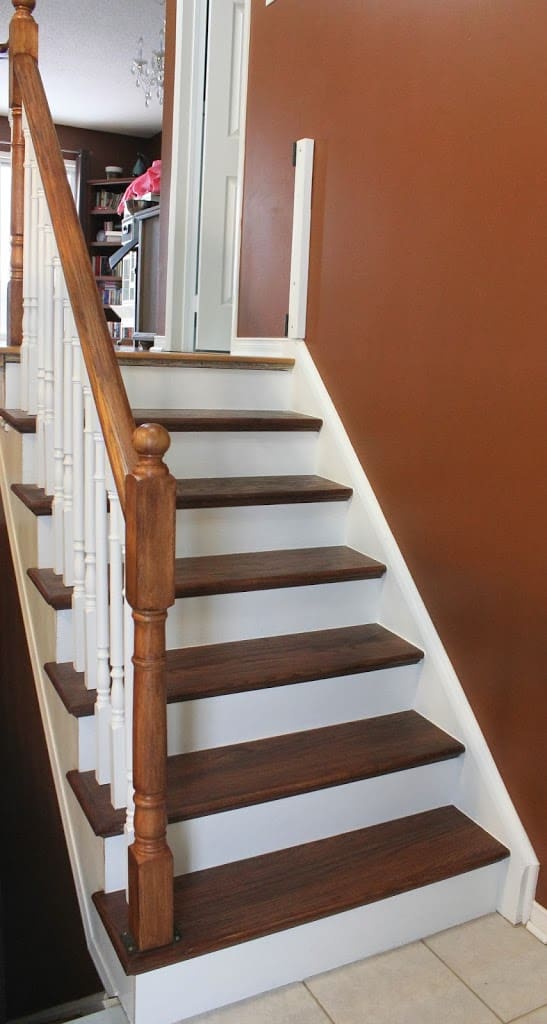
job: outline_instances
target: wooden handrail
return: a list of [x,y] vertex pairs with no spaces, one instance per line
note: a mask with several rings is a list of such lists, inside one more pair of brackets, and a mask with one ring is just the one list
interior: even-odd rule
[[15,80],[18,85],[32,137],[71,305],[93,394],[121,505],[125,511],[125,481],[136,465],[137,458],[132,441],[135,426],[90,263],[85,242],[65,170],[60,148],[35,58],[27,54],[18,53],[12,56]]
[[[11,285],[22,308],[24,155],[21,115],[24,107],[61,262],[69,298],[110,463],[126,524],[126,592],[135,623],[133,734],[133,765],[135,792],[135,842],[129,849],[129,919],[134,941],[141,951],[173,941],[173,858],[166,839],[167,733],[165,681],[165,624],[168,608],[175,600],[175,481],[162,459],[169,445],[169,436],[162,426],[148,424],[136,429],[106,321],[37,64],[37,27],[32,15],[36,0],[11,0],[16,10],[10,26],[10,101],[14,123],[21,136],[15,195],[14,236]],[[20,279],[21,293],[12,285]]]

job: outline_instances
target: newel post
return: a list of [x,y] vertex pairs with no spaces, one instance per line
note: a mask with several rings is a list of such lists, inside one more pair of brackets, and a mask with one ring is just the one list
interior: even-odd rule
[[23,334],[23,239],[24,217],[24,137],[22,123],[22,101],[20,89],[15,74],[15,62],[18,54],[28,54],[37,60],[38,52],[38,28],[32,16],[36,0],[11,0],[15,11],[10,24],[9,47],[10,71],[9,77],[10,89],[9,101],[12,119],[11,131],[12,175],[11,198],[11,245],[10,278],[8,286],[8,310],[7,339],[9,344],[21,346]]
[[147,424],[138,428],[132,437],[139,460],[134,472],[126,478],[125,514],[126,522],[126,594],[132,608],[135,627],[134,668],[133,761],[135,796],[135,840],[129,849],[129,927],[138,948],[144,950],[171,943],[174,932],[173,905],[173,858],[166,841],[167,737],[165,667],[165,626],[168,607],[174,603],[175,525],[175,481],[162,460],[170,444],[169,434],[162,426]]

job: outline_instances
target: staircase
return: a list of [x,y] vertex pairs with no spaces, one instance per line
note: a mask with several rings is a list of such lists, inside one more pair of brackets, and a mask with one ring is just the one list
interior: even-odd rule
[[[1,458],[11,488],[9,521],[16,535],[21,584],[39,670],[37,680],[90,948],[108,989],[119,995],[128,1017],[139,1024],[166,1024],[411,940],[498,908],[516,921],[523,914],[533,874],[533,863],[463,696],[448,692],[434,632],[417,605],[393,540],[382,542],[375,509],[341,447],[338,423],[302,353],[300,360],[225,357],[211,361],[181,357],[167,365],[153,355],[121,367],[136,422],[159,421],[171,434],[168,464],[176,479],[176,599],[167,623],[168,840],[175,862],[175,929],[171,944],[140,952],[129,929],[126,889],[127,808],[112,805],[110,785],[97,781],[94,759],[96,694],[72,661],[72,590],[52,569],[51,497],[33,479],[34,417],[17,408],[17,365],[10,366]],[[324,465],[338,465],[339,479],[322,476]]]

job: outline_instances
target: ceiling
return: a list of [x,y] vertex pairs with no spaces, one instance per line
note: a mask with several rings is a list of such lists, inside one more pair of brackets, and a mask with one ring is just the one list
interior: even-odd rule
[[[60,124],[148,137],[157,133],[161,127],[161,107],[155,97],[147,110],[142,91],[136,87],[130,68],[140,34],[144,39],[144,57],[157,47],[165,9],[163,0],[101,0],[72,3],[67,0],[37,0],[34,14],[39,26],[39,63],[54,121]],[[3,59],[0,63],[0,115],[8,113],[8,61]],[[8,0],[2,0],[0,19],[0,41],[7,39],[12,8]]]

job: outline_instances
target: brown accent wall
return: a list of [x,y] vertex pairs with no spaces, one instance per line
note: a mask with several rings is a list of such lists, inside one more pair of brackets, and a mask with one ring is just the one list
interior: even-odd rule
[[2,842],[0,848],[0,1020],[10,1020],[101,991],[102,987],[87,950],[48,757],[20,609],[3,508],[0,502],[0,623],[0,776],[2,780]]
[[[547,732],[547,181],[547,60],[547,6],[543,0],[412,0],[278,0],[270,6],[253,1],[241,279],[240,334],[280,335],[286,310],[292,197],[291,144],[299,136],[316,138],[309,320],[309,346],[383,507],[470,700],[539,857],[547,867],[547,774],[544,761]],[[542,872],[537,899],[547,907],[547,869]]]

